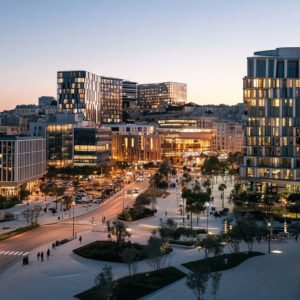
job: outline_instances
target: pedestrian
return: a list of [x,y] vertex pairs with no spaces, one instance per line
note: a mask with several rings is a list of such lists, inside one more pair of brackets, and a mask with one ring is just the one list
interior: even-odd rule
[[79,236],[79,241],[81,244],[82,240],[82,236]]
[[37,260],[41,259],[40,258],[40,252],[38,252],[37,255]]
[[295,240],[297,243],[298,237],[298,232],[295,236]]
[[50,249],[48,247],[47,254],[47,259],[49,259],[50,253]]
[[44,260],[44,252],[42,251],[40,255],[42,263]]
[[165,217],[167,217],[167,210],[165,213]]

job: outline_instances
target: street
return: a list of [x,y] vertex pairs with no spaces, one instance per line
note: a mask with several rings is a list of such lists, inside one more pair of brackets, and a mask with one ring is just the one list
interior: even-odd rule
[[[70,220],[51,225],[44,225],[40,227],[8,239],[0,241],[0,273],[20,260],[29,252],[40,246],[49,243],[49,248],[54,241],[72,237],[72,227],[73,223],[71,218]],[[74,218],[75,222],[75,232],[78,233],[91,229],[91,221],[94,217],[96,224],[101,224],[102,216],[106,216],[106,220],[111,220],[115,218],[119,212],[121,212],[123,208],[123,192],[121,192],[107,200],[94,210],[86,213],[85,214]],[[125,189],[124,193],[125,207],[130,206],[133,204],[135,197],[126,193],[127,190],[136,187],[143,191],[148,187],[148,180],[143,183],[130,183]]]

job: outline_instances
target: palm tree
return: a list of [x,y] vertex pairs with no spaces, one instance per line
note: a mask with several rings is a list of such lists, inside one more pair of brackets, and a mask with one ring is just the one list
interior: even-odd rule
[[64,195],[62,198],[61,202],[63,202],[65,206],[65,209],[68,210],[69,210],[73,201],[73,197],[69,195]]
[[218,190],[221,191],[222,206],[223,209],[224,207],[224,191],[227,187],[225,183],[223,183],[219,185]]

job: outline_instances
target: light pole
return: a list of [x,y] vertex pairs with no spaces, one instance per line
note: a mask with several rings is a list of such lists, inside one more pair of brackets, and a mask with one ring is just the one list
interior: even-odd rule
[[208,219],[209,209],[210,203],[208,202],[206,202],[207,216],[207,235],[208,233]]
[[271,223],[269,222],[268,221],[267,226],[269,231],[268,246],[268,253],[272,252],[270,251],[271,249],[270,250],[271,246]]
[[124,175],[124,171],[122,172],[123,178],[123,213],[125,210],[125,184]]
[[75,238],[75,220],[74,209],[76,204],[74,200],[72,203],[73,215],[73,227],[72,225],[73,231],[73,238]]

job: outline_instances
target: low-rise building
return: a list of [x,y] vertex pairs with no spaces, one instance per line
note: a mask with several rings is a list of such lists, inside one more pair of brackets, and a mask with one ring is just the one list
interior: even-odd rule
[[154,125],[125,124],[121,124],[119,125],[109,125],[112,131],[112,158],[116,160],[125,161],[131,163],[153,161],[160,160],[160,142],[159,135]]
[[191,127],[184,127],[182,128],[159,128],[160,141],[161,151],[161,159],[170,158],[168,159],[174,158],[178,159],[183,158],[183,159],[190,156],[196,157],[200,156],[204,153],[209,154],[213,151],[214,147],[215,129],[207,129]]
[[17,195],[20,189],[20,187],[26,185],[26,188],[30,190],[37,184],[37,180],[45,174],[46,168],[46,145],[44,137],[16,136],[0,136],[0,193],[3,195],[10,196]]

